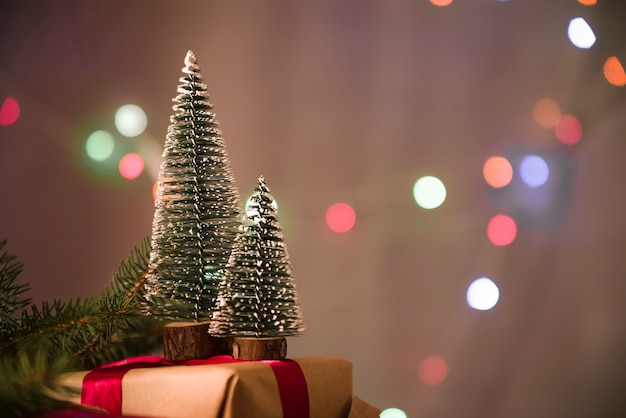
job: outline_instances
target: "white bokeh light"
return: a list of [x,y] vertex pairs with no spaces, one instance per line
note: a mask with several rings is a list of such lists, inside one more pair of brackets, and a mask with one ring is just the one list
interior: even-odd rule
[[496,284],[490,279],[485,277],[481,277],[473,281],[468,287],[466,295],[467,302],[469,306],[477,310],[490,310],[496,305],[499,299],[499,290]]
[[436,177],[432,176],[425,176],[418,179],[414,184],[413,191],[414,198],[419,206],[425,209],[433,209],[438,207],[446,200],[446,188],[442,181]]
[[400,409],[396,408],[387,408],[380,413],[379,417],[382,418],[406,418],[408,417],[406,413]]
[[[247,216],[252,217],[257,216],[259,212],[250,205],[253,203],[253,195],[250,195],[246,201],[244,209],[246,213]],[[276,212],[278,212],[278,205],[276,199],[273,199],[271,203],[271,204]]]
[[115,125],[118,131],[123,135],[127,137],[135,137],[143,133],[147,126],[147,116],[141,107],[133,104],[127,104],[120,107],[115,114]]
[[568,36],[573,45],[579,48],[583,49],[587,49],[594,45],[596,37],[592,29],[585,19],[581,17],[577,17],[572,19],[569,24],[568,29]]

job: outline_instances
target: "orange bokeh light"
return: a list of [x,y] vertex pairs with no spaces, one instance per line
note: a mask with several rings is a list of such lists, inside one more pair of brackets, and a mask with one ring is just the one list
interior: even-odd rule
[[617,57],[611,56],[605,61],[603,69],[604,75],[608,82],[616,86],[622,86],[626,85],[626,73],[621,63]]
[[542,98],[535,103],[533,107],[533,116],[536,123],[540,126],[544,128],[552,128],[556,125],[559,120],[561,116],[561,112],[560,107],[555,101],[549,98]]
[[597,4],[597,0],[578,0],[579,3],[586,6],[592,6]]
[[430,0],[431,3],[436,6],[440,6],[441,7],[450,5],[453,1],[454,0]]
[[483,167],[483,175],[486,182],[491,186],[495,188],[501,188],[507,185],[511,182],[513,174],[512,166],[506,158],[499,156],[494,156],[487,159]]

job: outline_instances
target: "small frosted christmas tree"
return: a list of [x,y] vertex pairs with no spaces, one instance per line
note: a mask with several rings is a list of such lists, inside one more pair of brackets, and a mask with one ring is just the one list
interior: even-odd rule
[[[202,323],[202,327],[193,327],[180,333],[176,330],[174,344],[169,348],[166,333],[173,331],[166,326],[164,333],[166,357],[173,359],[203,357],[208,354],[195,346],[200,343],[192,340],[207,334],[208,326],[215,304],[223,269],[227,263],[241,220],[241,204],[227,153],[199,66],[193,53],[189,50],[185,59],[184,76],[180,78],[166,139],[158,179],[153,224],[149,272],[146,277],[146,312],[150,314],[169,317],[177,321]],[[168,353],[168,349],[181,353]]]
[[286,341],[284,337],[303,334],[305,327],[286,246],[275,208],[274,200],[261,175],[247,207],[247,214],[235,241],[218,297],[218,302],[210,327],[210,333],[217,336],[233,337],[233,354],[235,358],[250,360],[269,359],[278,359],[286,357]]

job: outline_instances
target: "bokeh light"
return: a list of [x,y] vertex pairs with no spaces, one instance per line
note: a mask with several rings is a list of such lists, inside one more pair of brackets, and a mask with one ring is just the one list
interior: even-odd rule
[[446,200],[446,188],[442,181],[436,177],[432,176],[425,176],[418,179],[414,184],[413,191],[414,199],[419,206],[425,209],[433,209],[439,207]]
[[329,207],[326,213],[326,223],[331,230],[338,233],[343,233],[349,231],[354,227],[356,220],[356,215],[354,209],[347,203],[340,202],[334,204]]
[[582,130],[582,125],[579,120],[575,117],[571,115],[563,115],[555,127],[555,134],[559,141],[567,145],[573,145],[577,143],[581,140],[583,131]]
[[159,182],[157,181],[153,183],[152,193],[153,199],[156,200],[157,198],[157,194]]
[[477,310],[490,310],[498,303],[499,297],[499,290],[496,284],[490,279],[486,277],[482,277],[473,281],[469,286],[467,290],[466,297],[467,302],[470,307]]
[[454,0],[430,0],[430,1],[433,5],[442,7],[450,5],[453,1]]
[[497,214],[489,222],[487,226],[487,235],[492,244],[499,246],[503,246],[511,244],[515,239],[517,232],[517,226],[514,220],[509,216],[502,214]]
[[119,171],[122,176],[127,179],[131,180],[137,178],[143,171],[144,167],[144,163],[143,158],[139,155],[135,153],[129,153],[124,156],[120,161],[119,166]]
[[572,18],[568,27],[568,36],[573,45],[579,48],[583,49],[587,49],[594,45],[596,37],[592,29],[583,17]]
[[445,360],[440,355],[430,355],[421,360],[418,366],[418,370],[417,371],[419,379],[426,384],[431,386],[440,384],[445,380],[448,374],[448,366]]
[[[246,200],[244,209],[247,216],[254,216],[257,212],[253,210],[249,210],[248,208],[252,202],[252,199],[253,195],[250,195],[247,200]],[[274,197],[271,204],[276,212],[278,212],[278,204],[275,198]]]
[[611,56],[606,59],[604,64],[603,71],[605,77],[608,82],[616,86],[620,87],[626,85],[626,73],[623,66],[619,60],[616,56]]
[[8,126],[14,124],[18,120],[20,113],[20,107],[18,103],[15,99],[11,97],[7,97],[3,102],[0,108],[0,126]]
[[380,414],[379,415],[380,418],[406,418],[408,417],[406,413],[402,410],[397,408],[387,408],[383,410],[382,410]]
[[536,101],[533,107],[533,117],[536,123],[541,127],[549,129],[554,127],[560,119],[561,115],[560,107],[557,102],[549,98],[543,98]]
[[483,175],[486,182],[492,187],[497,188],[501,188],[507,185],[512,181],[513,171],[511,163],[505,158],[500,156],[494,156],[487,159],[483,167]]
[[549,174],[549,167],[545,160],[539,156],[535,155],[527,155],[522,158],[520,165],[520,175],[525,184],[533,188],[541,186],[548,180]]
[[597,0],[578,0],[579,3],[586,6],[592,6],[597,4]]
[[127,137],[134,137],[143,133],[147,126],[147,116],[141,107],[133,104],[127,104],[119,107],[115,114],[115,125],[118,131],[123,135]]
[[114,151],[115,143],[114,137],[108,131],[100,130],[95,130],[87,139],[85,145],[87,155],[92,159],[98,161],[103,161],[110,157]]

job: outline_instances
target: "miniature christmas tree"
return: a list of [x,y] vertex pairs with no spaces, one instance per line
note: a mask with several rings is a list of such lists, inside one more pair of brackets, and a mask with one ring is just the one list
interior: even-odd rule
[[[152,249],[146,283],[146,307],[149,314],[169,317],[177,321],[187,321],[183,326],[192,328],[174,331],[166,326],[164,332],[166,357],[175,360],[211,355],[211,353],[195,346],[200,343],[193,339],[207,336],[208,323],[215,305],[223,268],[227,263],[241,221],[240,198],[234,183],[231,166],[206,87],[194,54],[189,50],[185,59],[184,75],[180,80],[164,148],[157,187],[152,233]],[[169,332],[176,341],[167,341]],[[170,348],[175,353],[167,353]]]
[[303,334],[305,327],[293,277],[292,270],[282,232],[274,205],[274,200],[261,175],[247,207],[247,214],[235,242],[218,296],[218,302],[210,327],[210,334],[233,337],[233,357],[240,359],[251,360],[284,358],[286,354],[286,341],[284,337]]

